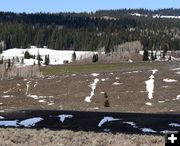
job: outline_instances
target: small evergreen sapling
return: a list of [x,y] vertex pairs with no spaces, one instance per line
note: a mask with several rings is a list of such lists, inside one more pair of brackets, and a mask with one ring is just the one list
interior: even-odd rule
[[104,107],[110,107],[110,103],[109,102],[107,93],[105,91],[104,96],[105,100],[104,103]]

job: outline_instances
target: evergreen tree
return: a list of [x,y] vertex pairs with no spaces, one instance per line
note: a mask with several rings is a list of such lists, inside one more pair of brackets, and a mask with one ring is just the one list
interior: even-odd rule
[[3,50],[3,48],[1,44],[0,46],[0,54],[2,54]]
[[8,59],[8,67],[7,65],[8,69],[11,67],[11,61],[12,60]]
[[24,64],[24,58],[21,59],[21,64]]
[[92,63],[98,62],[98,54],[93,54],[92,62],[94,62]]
[[73,52],[72,57],[72,62],[75,62],[76,60],[76,54],[77,53]]
[[110,103],[109,102],[107,93],[105,91],[104,96],[105,100],[104,103],[104,107],[110,107]]
[[30,53],[27,51],[29,50],[25,51],[24,55],[24,59],[30,59],[31,57]]
[[151,60],[154,61],[155,59],[153,50],[151,50]]
[[38,52],[37,58],[38,62],[38,65],[41,66],[41,63],[42,59],[40,53],[39,55],[39,50]]
[[147,49],[144,49],[143,57],[143,61],[148,61],[149,59],[149,53]]
[[49,55],[45,55],[45,59],[44,63],[45,65],[49,65],[50,62]]

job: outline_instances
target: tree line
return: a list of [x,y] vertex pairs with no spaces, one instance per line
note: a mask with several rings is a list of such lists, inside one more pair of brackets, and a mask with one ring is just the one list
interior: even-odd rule
[[[52,49],[59,50],[90,51],[94,51],[100,48],[105,47],[106,54],[114,51],[114,47],[122,43],[133,41],[139,41],[144,45],[144,49],[151,50],[180,50],[180,19],[164,19],[152,18],[151,15],[156,14],[172,15],[176,15],[180,13],[180,9],[164,9],[160,10],[132,9],[124,9],[121,10],[98,11],[94,13],[40,13],[30,14],[22,13],[0,12],[0,43],[0,53],[4,50],[11,48],[27,48],[31,45],[35,45],[39,47],[47,46]],[[137,12],[144,14],[148,14],[148,17],[140,17],[132,16],[129,14]]]

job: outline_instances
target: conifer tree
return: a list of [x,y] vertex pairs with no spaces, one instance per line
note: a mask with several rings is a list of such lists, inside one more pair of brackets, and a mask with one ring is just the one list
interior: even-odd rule
[[45,55],[45,59],[44,63],[45,65],[49,65],[50,62],[49,55]]
[[92,62],[94,62],[92,63],[98,62],[98,54],[93,54]]
[[76,54],[77,53],[73,52],[72,57],[72,62],[75,62],[76,60]]
[[149,59],[149,54],[147,49],[144,49],[143,57],[143,61],[148,61]]
[[25,51],[24,55],[24,59],[30,59],[31,57],[30,53],[27,51],[29,50]]
[[110,107],[110,103],[109,102],[107,93],[105,91],[104,96],[105,100],[104,103],[104,107]]

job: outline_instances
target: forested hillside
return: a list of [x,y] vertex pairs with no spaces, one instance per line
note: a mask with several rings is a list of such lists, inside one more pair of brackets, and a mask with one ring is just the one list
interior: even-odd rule
[[[125,9],[121,10],[98,11],[94,13],[57,13],[53,14],[49,13],[42,13],[30,14],[22,13],[0,12],[0,50],[4,49],[15,48],[26,48],[31,45],[35,45],[39,47],[47,46],[50,48],[58,50],[96,50],[105,46],[106,52],[113,51],[114,46],[129,41],[141,41],[145,49],[156,50],[154,49],[173,50],[180,50],[180,19],[154,18],[151,16],[156,14],[163,15],[180,15],[180,9],[170,9],[156,10],[152,11],[143,9],[137,9],[131,10]],[[132,16],[131,13],[137,13],[149,15],[146,17],[142,17]]]

